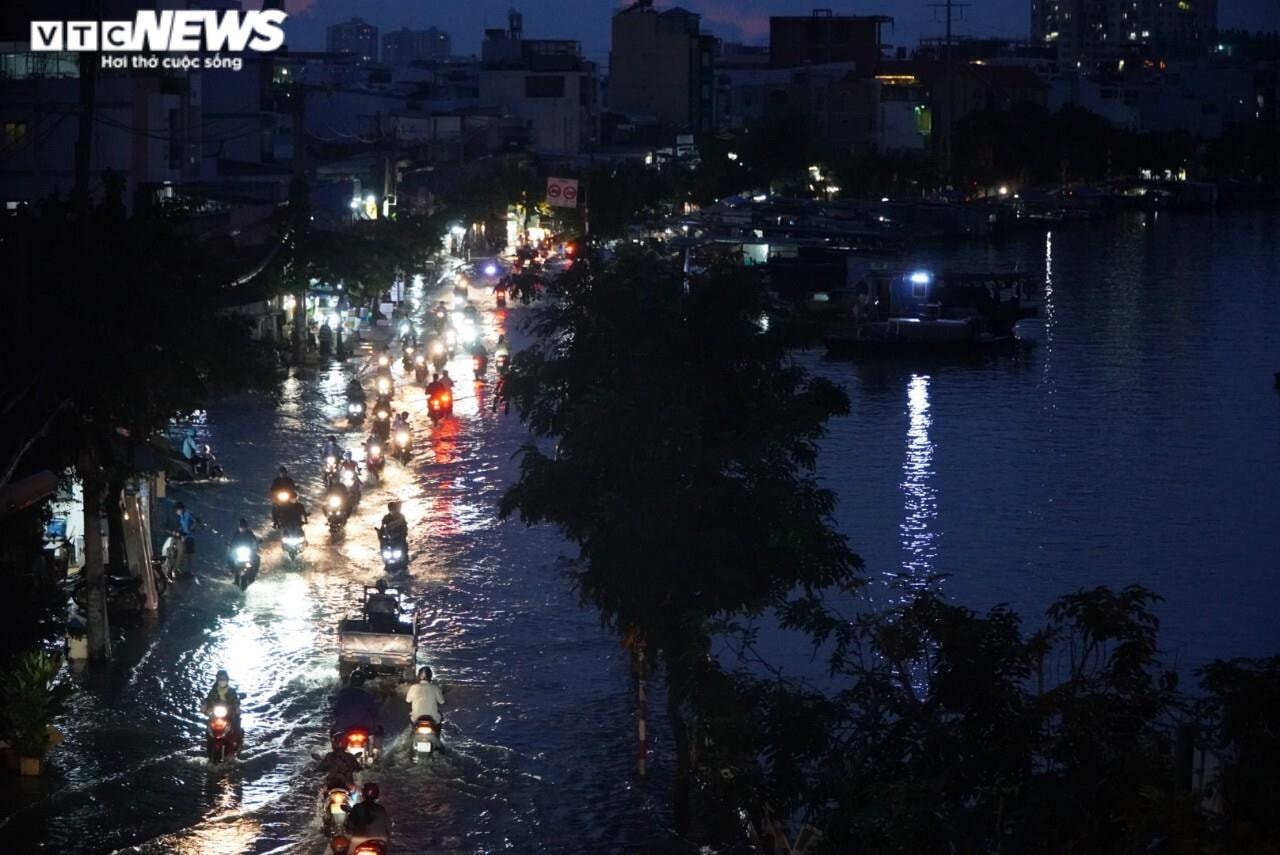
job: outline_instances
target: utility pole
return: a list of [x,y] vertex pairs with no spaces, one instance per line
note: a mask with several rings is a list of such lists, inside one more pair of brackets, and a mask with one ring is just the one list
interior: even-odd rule
[[299,254],[306,249],[305,235],[309,225],[309,206],[305,158],[305,91],[301,83],[296,83],[290,89],[292,124],[293,174],[290,191],[291,225],[294,248],[291,263],[295,289],[295,302],[292,339],[294,364],[300,365],[305,355],[306,331],[306,305],[308,286]]
[[955,85],[954,84],[954,69],[952,59],[952,37],[953,11],[963,9],[971,4],[965,3],[957,3],[952,0],[946,0],[945,3],[930,3],[932,8],[945,10],[944,74],[946,75],[946,94],[943,106],[943,126],[945,138],[945,171],[947,182],[951,180],[953,167],[952,148]]

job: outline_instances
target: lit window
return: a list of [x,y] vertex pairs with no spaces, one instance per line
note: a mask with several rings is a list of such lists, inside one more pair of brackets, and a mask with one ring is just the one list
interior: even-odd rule
[[28,126],[26,122],[11,122],[3,124],[3,145],[6,150],[10,150],[22,147],[26,144],[28,132]]

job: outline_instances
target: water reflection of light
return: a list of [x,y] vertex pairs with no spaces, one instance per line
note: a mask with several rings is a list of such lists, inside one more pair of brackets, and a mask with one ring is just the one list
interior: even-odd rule
[[263,831],[260,821],[244,816],[213,818],[180,837],[164,841],[165,850],[179,855],[232,855],[252,851]]
[[[1054,335],[1056,321],[1053,279],[1052,231],[1046,231],[1045,242],[1045,284],[1044,288],[1045,326],[1044,342],[1045,354],[1043,363],[1042,376],[1046,383],[1050,378],[1050,370],[1052,362]],[[1048,384],[1049,395],[1053,393],[1052,385]]]
[[929,387],[930,378],[926,375],[913,374],[908,386],[908,410],[909,420],[906,455],[903,467],[904,520],[900,527],[904,556],[902,577],[910,586],[923,585],[932,570],[936,554],[936,532],[931,529],[937,517],[936,491],[932,485],[934,449],[928,433],[933,421],[930,414]]

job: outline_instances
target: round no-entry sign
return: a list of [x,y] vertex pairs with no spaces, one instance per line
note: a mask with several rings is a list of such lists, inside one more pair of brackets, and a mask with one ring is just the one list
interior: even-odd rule
[[547,192],[548,197],[554,199],[560,198],[562,191],[562,187],[558,184],[553,183],[548,185]]

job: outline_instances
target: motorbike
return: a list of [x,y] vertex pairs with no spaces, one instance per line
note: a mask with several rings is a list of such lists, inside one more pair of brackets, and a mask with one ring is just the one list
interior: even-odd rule
[[206,754],[210,763],[221,763],[234,756],[238,747],[238,740],[231,721],[228,708],[223,705],[219,704],[214,706],[208,720],[206,740]]
[[367,768],[375,762],[379,754],[379,750],[374,735],[367,729],[356,727],[338,734],[335,740],[335,747],[346,752],[354,757],[362,768]]
[[413,370],[414,364],[414,356],[416,352],[416,347],[411,344],[407,344],[404,349],[402,360],[402,368],[406,374]]
[[337,493],[331,493],[326,496],[324,503],[325,512],[331,534],[336,536],[344,529],[349,515],[348,501]]
[[231,548],[230,557],[234,572],[234,583],[244,591],[253,577],[256,563],[256,551],[248,545],[238,545]]
[[379,374],[375,381],[375,388],[379,397],[391,398],[394,394],[394,382],[389,374]]
[[356,469],[347,467],[343,467],[340,472],[339,477],[340,482],[346,487],[351,500],[351,504],[353,509],[358,506],[362,496],[362,485]]
[[391,356],[387,351],[383,351],[378,354],[376,362],[379,372],[390,371]]
[[384,536],[382,528],[376,528],[378,534],[382,558],[384,562],[384,572],[391,573],[395,571],[407,569],[408,563],[407,545],[402,541],[391,541]]
[[323,469],[324,483],[327,485],[331,483],[338,474],[339,466],[339,457],[334,454],[327,454],[323,460]]
[[505,375],[509,369],[510,361],[510,357],[509,353],[500,353],[496,355],[495,360],[497,371],[499,375]]
[[[141,611],[145,606],[146,601],[142,577],[128,572],[122,572],[105,567],[104,580],[108,609],[119,608]],[[84,570],[77,575],[72,597],[77,606],[84,610],[88,608],[88,587]],[[153,565],[152,570],[157,595],[162,595],[169,581],[160,568]]]
[[305,545],[305,537],[301,527],[282,530],[282,549],[290,562],[297,563]]
[[444,341],[448,357],[452,358],[456,353],[459,342],[459,335],[456,329],[452,328],[446,330],[444,337]]
[[215,480],[223,478],[225,474],[223,469],[212,452],[211,447],[207,443],[200,448],[202,456],[192,463],[192,479],[206,479]]
[[472,359],[474,376],[475,380],[483,380],[487,372],[488,356],[476,355]]
[[348,400],[347,410],[348,424],[354,426],[361,425],[365,418],[365,405],[363,401],[353,400]]
[[343,833],[337,835],[332,838],[330,844],[331,851],[337,855],[388,855],[388,831],[384,829],[377,830],[370,828],[356,832],[345,828]]
[[369,445],[366,451],[365,464],[366,469],[375,480],[379,479],[385,464],[381,446],[377,445]]
[[169,581],[176,580],[180,551],[184,546],[183,539],[179,533],[171,532],[162,545],[159,572]]
[[354,804],[353,792],[345,787],[334,787],[328,788],[324,795],[322,807],[322,824],[326,834],[331,835],[344,824],[347,813]]
[[428,754],[440,748],[440,741],[439,724],[430,716],[424,715],[419,717],[415,722],[412,735],[411,752],[412,757],[416,762],[420,754]]
[[507,288],[504,286],[499,286],[494,290],[495,299],[495,303],[498,308],[505,308],[507,304]]
[[393,453],[397,460],[402,464],[408,464],[411,458],[412,436],[410,431],[405,427],[399,427],[395,432],[392,438]]
[[430,357],[433,368],[438,373],[444,369],[448,362],[449,354],[443,341],[438,339],[432,342]]
[[446,416],[452,414],[452,394],[447,390],[436,392],[428,401],[428,413],[433,424],[437,424]]

